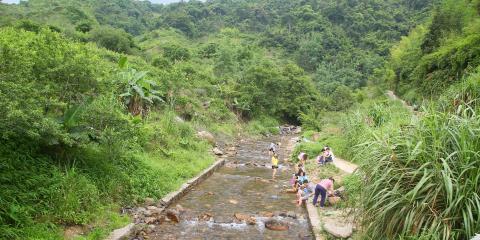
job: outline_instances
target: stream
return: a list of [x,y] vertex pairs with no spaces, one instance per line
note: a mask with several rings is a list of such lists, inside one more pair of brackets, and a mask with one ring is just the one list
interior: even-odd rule
[[[270,142],[280,142],[280,136],[258,140],[243,141],[237,147],[237,155],[226,158],[226,164],[207,179],[195,187],[178,201],[169,207],[173,209],[182,209],[179,223],[167,222],[156,226],[155,231],[149,235],[149,239],[314,239],[307,218],[307,213],[304,207],[298,207],[295,203],[295,194],[282,192],[287,186],[293,170],[283,163],[283,159],[288,158],[288,154],[284,147],[291,137],[287,136],[282,137],[282,144],[279,149],[280,168],[275,181],[271,181],[272,173],[270,158],[267,152],[267,148]],[[270,230],[265,227],[265,221],[275,219],[288,225],[288,230],[280,231]],[[249,223],[236,219],[235,214],[250,216],[255,220]]]

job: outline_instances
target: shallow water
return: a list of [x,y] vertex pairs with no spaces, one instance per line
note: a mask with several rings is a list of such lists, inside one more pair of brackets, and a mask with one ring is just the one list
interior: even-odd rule
[[[277,180],[270,181],[272,172],[270,165],[270,159],[266,150],[270,141],[279,139],[266,139],[262,141],[251,141],[243,143],[237,148],[239,154],[226,160],[228,163],[170,207],[175,208],[178,203],[186,211],[181,216],[181,221],[177,224],[167,222],[157,226],[155,232],[150,235],[150,239],[313,239],[307,219],[306,210],[302,207],[297,207],[295,203],[295,195],[281,192],[283,188],[289,185],[288,181],[293,171],[286,166],[281,166],[277,174]],[[265,228],[264,222],[270,218],[262,216],[262,212],[276,213],[275,219],[287,222],[290,228],[286,231],[273,231]],[[249,225],[234,218],[235,212],[255,217],[256,225]],[[295,213],[297,218],[277,216],[281,213]],[[282,161],[285,157],[280,148],[280,158]],[[201,218],[207,214],[211,215],[211,218]]]

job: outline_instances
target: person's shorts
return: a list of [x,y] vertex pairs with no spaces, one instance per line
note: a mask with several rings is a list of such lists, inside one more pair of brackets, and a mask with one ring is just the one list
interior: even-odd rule
[[272,165],[272,169],[278,169],[280,167],[277,165]]

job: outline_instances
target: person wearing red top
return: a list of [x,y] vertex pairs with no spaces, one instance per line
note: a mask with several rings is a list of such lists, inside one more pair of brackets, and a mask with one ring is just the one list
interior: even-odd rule
[[329,177],[331,178],[321,180],[316,186],[315,188],[315,192],[313,200],[313,204],[316,206],[319,195],[321,195],[320,206],[323,208],[327,197],[327,193],[332,194],[334,190],[334,181],[333,177]]

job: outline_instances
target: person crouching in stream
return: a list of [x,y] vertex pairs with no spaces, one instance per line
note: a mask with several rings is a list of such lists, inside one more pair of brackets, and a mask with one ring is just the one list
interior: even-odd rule
[[335,181],[333,177],[329,177],[328,179],[324,179],[319,182],[316,186],[315,188],[315,192],[313,200],[313,205],[318,207],[317,202],[319,195],[321,196],[320,205],[323,209],[327,196],[333,194],[334,190],[334,183]]
[[273,173],[272,171],[272,179],[275,180],[275,176],[278,168],[279,168],[278,164],[279,164],[278,156],[274,151],[271,159]]
[[303,202],[307,201],[310,196],[315,190],[315,185],[307,180],[304,180],[301,184],[297,192],[297,205],[300,207]]

